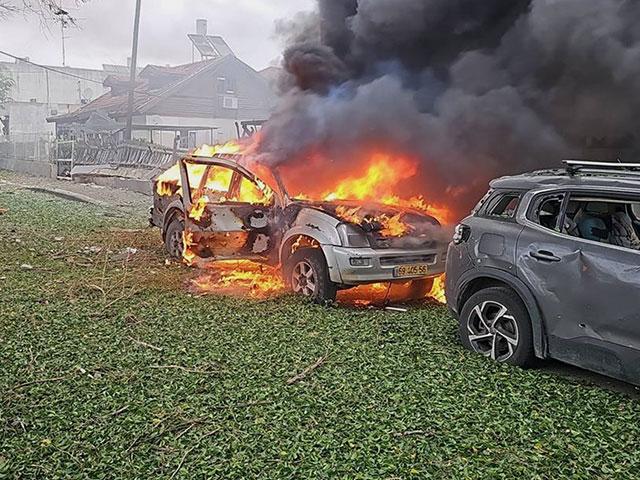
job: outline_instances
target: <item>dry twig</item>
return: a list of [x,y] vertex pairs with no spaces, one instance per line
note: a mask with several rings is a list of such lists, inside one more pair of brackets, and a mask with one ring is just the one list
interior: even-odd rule
[[130,336],[126,337],[133,342],[137,344],[154,350],[160,352],[164,351],[161,347],[158,347],[149,343],[136,339]]
[[31,382],[26,382],[13,387],[12,390],[16,390],[24,388],[30,386],[39,384],[50,383],[56,382],[63,381],[69,378],[68,376],[63,376],[61,377],[55,377],[46,379],[30,381]]
[[170,478],[170,480],[173,480],[183,466],[188,455],[199,446],[200,442],[206,438],[218,433],[221,429],[216,429],[204,435],[198,440],[196,444],[185,452],[178,466],[173,473]]
[[391,435],[398,438],[413,436],[433,436],[435,432],[431,431],[419,430],[412,430],[410,431],[399,432],[395,432]]
[[118,416],[123,413],[127,410],[129,409],[129,405],[125,405],[125,406],[111,413],[109,416],[115,417]]
[[183,371],[189,373],[200,374],[204,374],[208,375],[218,373],[210,370],[193,369],[182,366],[176,365],[153,365],[148,368],[157,369],[174,369]]
[[316,360],[316,362],[304,369],[302,372],[287,380],[286,384],[291,385],[295,384],[303,380],[320,367],[327,361],[328,355],[324,355]]

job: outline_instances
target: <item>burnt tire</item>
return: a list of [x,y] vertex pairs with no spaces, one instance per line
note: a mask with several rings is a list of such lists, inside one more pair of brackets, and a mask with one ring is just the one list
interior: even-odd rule
[[164,233],[164,243],[166,251],[170,257],[177,260],[182,259],[183,255],[184,247],[183,235],[184,231],[184,220],[179,216],[175,216],[169,224]]
[[335,301],[338,289],[336,284],[330,280],[328,268],[325,258],[321,250],[316,248],[303,248],[296,251],[287,262],[285,268],[285,280],[294,293],[303,295],[311,299],[317,303],[326,303]]
[[406,294],[406,300],[420,300],[426,298],[433,289],[434,283],[435,281],[433,277],[429,278],[425,278],[412,281],[408,285],[408,290]]
[[504,287],[491,287],[480,291],[471,296],[463,306],[459,320],[459,333],[462,344],[468,349],[499,362],[524,367],[532,366],[535,361],[532,328],[529,314],[524,304],[518,295],[511,289]]

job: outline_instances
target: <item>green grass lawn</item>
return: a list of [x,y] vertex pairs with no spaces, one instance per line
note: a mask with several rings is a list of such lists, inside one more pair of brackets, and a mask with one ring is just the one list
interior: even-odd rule
[[[240,478],[485,478],[490,479],[637,478],[640,471],[640,404],[624,395],[536,370],[527,371],[491,363],[464,351],[456,340],[456,327],[445,307],[426,305],[403,314],[343,307],[323,308],[289,297],[261,301],[192,296],[185,283],[195,273],[179,265],[166,265],[157,232],[145,228],[146,218],[124,218],[98,208],[25,191],[12,192],[0,189],[0,207],[8,210],[0,216],[0,478]],[[286,382],[325,355],[325,363],[296,384]],[[126,247],[139,249],[127,261]]]

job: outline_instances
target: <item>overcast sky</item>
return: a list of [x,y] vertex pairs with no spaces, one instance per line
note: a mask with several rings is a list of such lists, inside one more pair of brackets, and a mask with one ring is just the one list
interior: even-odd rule
[[[292,17],[296,12],[313,9],[315,0],[142,0],[139,62],[141,66],[152,63],[161,65],[187,63],[191,61],[191,44],[185,34],[195,32],[195,18],[206,18],[209,22],[209,33],[222,35],[238,57],[256,69],[266,68],[280,55],[282,47],[274,35],[275,20]],[[92,0],[87,4],[72,10],[79,19],[80,28],[65,30],[67,62],[68,66],[101,68],[102,63],[124,64],[131,53],[131,45],[135,0]],[[53,65],[61,65],[62,61],[60,27],[54,24],[49,32],[42,28],[37,18],[16,16],[6,20],[0,20],[0,49],[18,56],[29,57],[32,61]],[[63,5],[68,8],[75,5],[74,0],[64,0]],[[11,60],[0,54],[0,61]]]

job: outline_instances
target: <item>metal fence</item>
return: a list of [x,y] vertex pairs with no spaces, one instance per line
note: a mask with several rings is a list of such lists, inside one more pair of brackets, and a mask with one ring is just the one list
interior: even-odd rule
[[83,141],[77,141],[71,146],[74,165],[110,165],[128,167],[153,169],[164,167],[172,163],[174,153],[173,149],[154,144],[136,141],[116,144],[108,142],[94,143]]
[[117,143],[108,138],[101,138],[97,139],[69,140],[59,139],[54,142],[52,149],[52,153],[57,165],[57,178],[71,178],[72,169],[76,166],[95,166],[126,167],[150,170],[160,168],[166,168],[174,162],[174,150],[163,146],[139,141],[135,141]]

